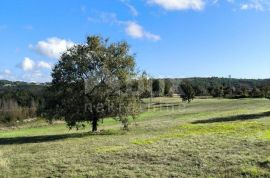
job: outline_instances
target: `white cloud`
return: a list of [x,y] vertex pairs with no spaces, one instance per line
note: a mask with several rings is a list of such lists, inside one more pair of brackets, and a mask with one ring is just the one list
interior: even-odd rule
[[0,72],[0,79],[9,80],[15,81],[16,79],[15,75],[14,77],[13,75],[11,71],[12,70],[6,69]]
[[[26,72],[35,71],[38,69],[47,69],[51,70],[52,69],[52,65],[47,62],[43,61],[40,61],[36,62],[28,57],[25,57],[21,64],[19,66],[22,70]],[[8,73],[8,71],[5,72]]]
[[[188,9],[197,10],[201,10],[205,8],[205,6],[210,5],[215,5],[222,1],[220,0],[146,0],[147,4],[157,5],[168,11],[185,10],[190,10]],[[270,0],[226,0],[226,2],[230,4],[235,6],[241,10],[252,10],[261,11],[270,10]]]
[[204,0],[147,0],[148,3],[151,4],[159,5],[160,6],[166,10],[171,10],[169,11],[178,10],[185,10],[189,9],[196,10],[202,10],[204,8],[205,4]]
[[253,9],[259,11],[263,11],[264,9],[264,5],[259,1],[253,1],[255,2],[251,2],[245,3],[240,5],[240,9],[243,10],[248,10]]
[[62,39],[55,37],[51,37],[53,38],[48,38],[48,39],[44,41],[40,41],[34,46],[30,45],[29,47],[34,49],[39,53],[43,55],[47,56],[51,58],[59,59],[64,52],[68,49],[74,46],[75,44],[75,43],[69,40]]
[[127,26],[125,30],[128,35],[134,38],[143,38],[144,34],[143,29],[141,26],[134,22],[130,22]]
[[5,69],[3,73],[6,75],[11,75],[11,71],[9,69]]
[[128,35],[135,39],[145,38],[153,41],[159,41],[161,39],[160,36],[153,34],[144,30],[142,26],[141,26],[135,22],[128,22],[125,30],[127,34]]
[[29,71],[33,70],[35,66],[35,62],[31,59],[27,57],[25,57],[21,64],[21,68],[25,71]]
[[132,16],[136,16],[135,17],[139,15],[139,13],[135,7],[129,3],[129,0],[120,0],[124,5],[128,7],[130,12]]
[[19,66],[22,70],[23,73],[18,77],[17,78],[23,81],[32,82],[46,82],[51,81],[50,72],[51,74],[52,65],[45,61],[34,61],[34,60],[27,57],[26,56]]
[[140,39],[144,38],[153,41],[158,41],[162,38],[160,36],[144,30],[144,29],[142,26],[135,22],[129,21],[122,21],[118,19],[116,14],[114,13],[99,12],[95,11],[95,13],[93,17],[88,17],[88,20],[92,22],[97,22],[115,25],[123,26],[125,29],[125,33],[135,39]]
[[49,63],[45,61],[36,61],[28,57],[25,57],[22,62],[18,65],[16,66],[18,67],[22,70],[20,73],[16,73],[14,74],[11,70],[7,69],[0,71],[0,79],[2,79],[14,81],[18,81],[35,82],[48,82],[52,79],[50,75],[51,74],[51,70],[53,66]]
[[125,23],[119,20],[118,21],[117,15],[115,13],[103,12],[97,11],[93,11],[91,16],[88,17],[88,21],[93,22],[100,23],[115,24],[119,25],[123,23]]
[[52,65],[44,61],[39,61],[37,65],[38,68],[51,69],[52,69]]
[[139,14],[139,13],[135,7],[129,4],[126,4],[126,5],[129,9],[132,15],[134,16],[138,16]]
[[235,5],[241,10],[252,10],[261,11],[270,10],[270,0],[246,0],[242,2],[241,2],[234,0],[227,0],[228,3]]
[[36,71],[26,72],[23,74],[22,75],[20,78],[22,81],[31,82],[37,83],[48,82],[52,80],[51,76],[47,73],[44,73],[38,70],[34,70]]

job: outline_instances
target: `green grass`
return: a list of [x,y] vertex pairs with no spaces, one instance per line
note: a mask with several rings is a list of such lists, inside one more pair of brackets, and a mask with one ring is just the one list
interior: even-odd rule
[[39,120],[15,130],[0,131],[0,177],[270,177],[270,101],[265,99],[242,99],[238,100],[220,99],[201,99],[195,100],[190,104],[179,103],[179,98],[154,98],[151,104],[149,99],[144,101],[148,109],[135,120],[131,124],[129,133],[121,130],[122,125],[112,119],[104,120],[104,123],[99,125],[99,129],[104,131],[97,134],[88,133],[89,128],[80,131],[70,130],[63,124],[49,125],[43,121]]

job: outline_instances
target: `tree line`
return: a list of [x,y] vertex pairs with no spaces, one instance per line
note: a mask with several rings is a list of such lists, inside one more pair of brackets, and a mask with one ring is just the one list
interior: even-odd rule
[[9,125],[17,122],[22,121],[25,119],[33,118],[37,117],[38,113],[40,112],[39,110],[39,106],[42,102],[44,99],[41,92],[34,92],[35,89],[21,89],[19,86],[19,89],[15,87],[8,87],[1,91],[0,96],[0,123]]
[[[257,80],[260,82],[255,82],[253,81],[247,85],[247,79],[244,83],[242,80],[234,79],[232,83],[227,82],[231,79],[210,78],[190,79],[179,79],[175,82],[176,79],[155,79],[151,78],[144,72],[136,79],[134,79],[130,85],[133,91],[139,91],[139,98],[159,97],[166,96],[170,97],[174,94],[180,95],[184,101],[191,101],[196,96],[206,96],[230,98],[245,98],[249,97],[258,98],[269,98],[270,94],[269,86],[267,80]],[[15,123],[22,120],[39,116],[41,116],[45,108],[45,100],[51,98],[47,96],[55,94],[48,94],[56,91],[47,90],[51,84],[41,85],[23,83],[23,85],[17,85],[9,81],[10,85],[4,87],[2,84],[0,87],[0,122],[8,124]],[[123,121],[124,124],[129,123]],[[218,82],[223,80],[223,83]],[[74,104],[75,99],[72,100]],[[49,104],[53,106],[50,102]]]
[[[183,100],[190,102],[196,96],[205,96],[229,98],[245,98],[249,97],[256,98],[269,98],[270,94],[270,86],[267,80],[249,80],[214,78],[203,78],[181,79],[157,79],[151,78],[144,72],[137,77],[131,80],[130,87],[132,91],[138,91],[138,98],[140,99],[154,97],[162,97],[164,96],[171,97],[175,94],[180,95]],[[49,90],[51,84],[40,84],[18,83],[5,81],[5,82],[0,83],[0,123],[9,124],[13,124],[22,120],[39,116],[43,116],[46,102],[44,101],[50,98],[54,98],[53,100],[57,100],[53,97],[55,91]],[[128,122],[122,119],[123,123],[127,126]],[[76,100],[72,99],[73,103]],[[57,102],[55,101],[49,101],[52,102]],[[49,104],[53,106],[50,102]],[[47,96],[51,95],[51,97]]]

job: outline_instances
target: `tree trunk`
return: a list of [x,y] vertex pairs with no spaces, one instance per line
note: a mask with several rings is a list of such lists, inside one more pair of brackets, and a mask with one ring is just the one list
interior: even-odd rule
[[92,132],[96,132],[97,131],[98,119],[97,117],[94,117],[92,123]]

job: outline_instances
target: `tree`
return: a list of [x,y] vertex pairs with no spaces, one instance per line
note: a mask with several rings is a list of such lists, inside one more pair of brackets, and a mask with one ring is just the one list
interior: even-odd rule
[[197,96],[207,96],[208,94],[208,92],[206,88],[202,85],[197,84],[193,87],[194,89],[196,97]]
[[245,98],[249,96],[249,89],[245,86],[244,86],[240,88],[240,93],[241,97]]
[[227,98],[231,98],[233,94],[233,91],[231,87],[228,86],[224,88],[224,97]]
[[258,88],[254,87],[250,93],[250,97],[251,96],[255,98],[259,98],[264,96],[263,95],[262,91]]
[[181,82],[178,88],[179,93],[181,98],[182,98],[183,101],[188,101],[190,104],[191,100],[193,100],[195,96],[195,92],[190,82],[186,80],[185,80]]
[[265,86],[261,87],[261,93],[263,97],[268,98],[269,98],[270,92],[269,86]]
[[152,91],[155,97],[159,97],[162,96],[163,91],[162,93],[162,91],[163,89],[161,80],[157,79],[154,79],[152,82]]
[[215,87],[212,93],[212,96],[215,97],[223,97],[224,95],[224,90],[222,86],[218,86],[220,87]]
[[151,89],[152,91],[151,80],[150,82],[148,74],[144,71],[144,73],[143,71],[139,79],[140,85],[141,87],[141,91],[140,98],[150,98],[151,96],[151,92],[152,94]]
[[92,130],[93,132],[97,131],[98,121],[107,117],[111,117],[126,122],[129,116],[135,117],[138,112],[139,99],[137,92],[133,92],[131,82],[134,76],[135,61],[134,56],[129,54],[129,45],[125,42],[111,43],[98,36],[88,36],[86,44],[76,45],[63,54],[57,65],[54,67],[52,75],[52,84],[48,89],[48,98],[45,105],[45,113],[49,119],[60,118],[64,118],[70,128],[80,125],[81,123],[88,122],[92,124]]
[[165,82],[164,91],[164,96],[173,96],[172,88],[172,84],[170,80],[169,79],[165,79],[164,84]]

